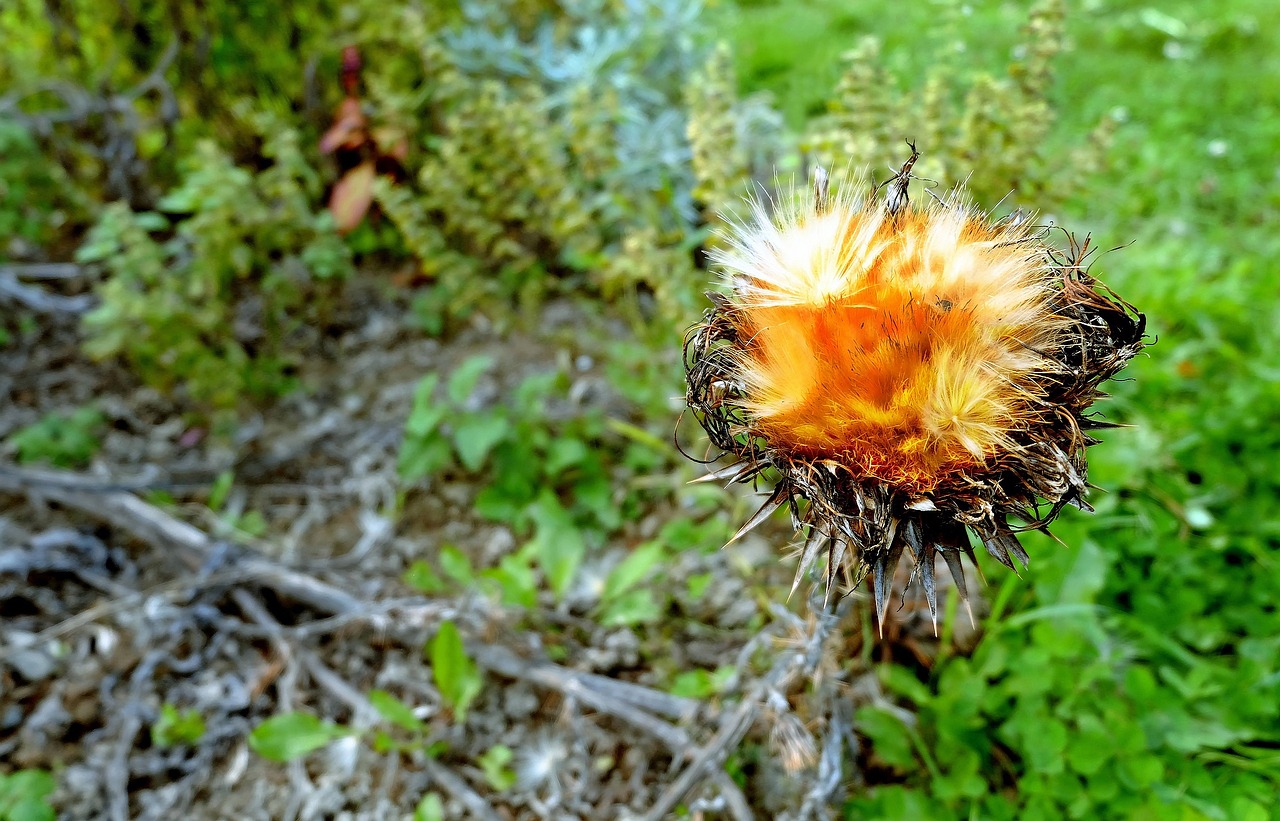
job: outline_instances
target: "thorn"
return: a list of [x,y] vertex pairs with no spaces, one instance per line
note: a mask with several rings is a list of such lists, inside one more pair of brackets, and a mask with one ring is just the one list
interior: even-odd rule
[[847,548],[847,543],[842,539],[836,538],[830,542],[828,553],[827,586],[824,599],[824,607],[829,607],[831,592],[835,585],[835,578]]
[[1015,560],[1022,565],[1023,570],[1029,568],[1029,557],[1020,542],[1017,536],[1008,526],[1003,515],[997,517],[996,522],[997,528],[991,541],[1007,558],[1006,564],[1021,577],[1021,574],[1014,565]]
[[1048,537],[1059,544],[1061,546],[1069,549],[1070,546],[1055,534],[1051,532],[1048,527],[1043,527],[1039,530]]
[[915,516],[902,519],[903,524],[902,531],[904,539],[911,550],[917,562],[922,561],[925,549],[919,520]]
[[884,617],[887,611],[885,583],[882,560],[876,564],[872,582],[874,599],[877,617],[877,623],[879,638],[883,639]]
[[923,558],[919,560],[921,564],[921,579],[933,623],[935,638],[938,634],[937,623],[937,600],[935,574],[935,552],[931,547],[923,551]]
[[785,503],[789,492],[788,486],[784,483],[780,483],[766,501],[757,511],[734,535],[724,546],[725,548],[758,526]]
[[688,481],[686,484],[690,485],[711,482],[726,479],[733,481],[740,475],[748,470],[750,466],[747,462],[737,462],[733,464],[713,471]]
[[903,543],[899,540],[895,540],[886,552],[882,552],[876,559],[874,565],[873,584],[877,613],[881,636],[883,638],[883,629],[888,603],[888,593],[903,551]]
[[1081,497],[1077,496],[1067,500],[1067,504],[1089,513],[1095,512],[1094,507]]
[[1007,548],[1004,542],[1004,536],[1007,534],[997,533],[991,536],[981,535],[984,546],[990,556],[1020,576],[1019,572],[1012,559],[1012,554]]
[[789,601],[796,591],[803,576],[815,561],[818,551],[827,542],[827,537],[816,529],[812,529],[805,543],[798,565],[794,581],[787,599]]
[[968,601],[968,593],[964,571],[958,551],[947,549],[937,546],[936,551],[941,553],[960,596],[963,601]]
[[1011,556],[1021,564],[1024,570],[1029,569],[1029,556],[1021,544],[1019,539],[1015,534],[1009,533],[1005,541],[1006,548]]

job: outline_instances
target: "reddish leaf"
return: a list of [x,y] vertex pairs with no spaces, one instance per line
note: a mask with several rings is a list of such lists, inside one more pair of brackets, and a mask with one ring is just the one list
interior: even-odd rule
[[346,97],[340,105],[333,125],[323,136],[319,144],[320,152],[328,154],[340,148],[356,149],[368,139],[365,130],[366,121],[359,100],[353,97]]
[[342,51],[342,84],[347,94],[354,96],[358,84],[361,67],[361,60],[357,48],[353,45],[348,45]]
[[333,189],[329,206],[339,232],[346,233],[359,225],[371,206],[373,194],[373,184],[375,176],[374,162],[366,161],[350,171],[340,179]]

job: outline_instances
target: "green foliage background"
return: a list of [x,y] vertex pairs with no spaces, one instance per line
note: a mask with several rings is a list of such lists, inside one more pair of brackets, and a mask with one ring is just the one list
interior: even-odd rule
[[[751,180],[800,169],[803,156],[883,170],[903,159],[901,136],[914,136],[926,153],[918,171],[946,185],[966,178],[989,206],[1013,189],[1015,200],[1122,250],[1098,258],[1100,276],[1148,314],[1159,343],[1115,386],[1105,414],[1131,425],[1091,452],[1098,515],[1066,515],[1055,532],[1070,546],[1028,544],[1035,563],[1024,577],[993,575],[988,630],[973,654],[946,655],[924,678],[890,663],[877,668],[885,690],[916,718],[869,706],[857,716],[878,781],[850,790],[848,817],[1274,819],[1280,782],[1280,550],[1275,455],[1280,449],[1279,168],[1280,8],[1264,0],[1149,5],[1119,0],[1046,3],[1032,20],[1014,4],[738,0],[699,11],[686,3],[524,0],[493,4],[61,2],[16,0],[0,10],[0,263],[31,246],[103,266],[99,307],[84,323],[88,354],[126,359],[142,379],[182,396],[193,408],[231,413],[294,388],[287,365],[308,354],[294,330],[324,324],[351,276],[411,259],[428,280],[412,297],[425,333],[446,334],[473,311],[513,324],[548,294],[576,294],[628,319],[638,340],[610,361],[639,423],[609,440],[604,419],[552,420],[541,408],[554,383],[525,385],[514,413],[464,414],[466,392],[433,375],[415,404],[400,468],[407,485],[449,464],[489,477],[481,514],[520,525],[529,547],[477,576],[466,566],[449,583],[489,585],[510,605],[565,593],[584,558],[654,495],[616,491],[602,459],[636,475],[684,470],[652,443],[673,421],[663,398],[677,390],[677,329],[695,318],[705,277],[695,252]],[[378,181],[375,217],[345,238],[335,233],[322,196],[338,170],[314,148],[338,97],[339,47],[354,41],[365,56],[363,99],[370,117],[414,135],[403,177]],[[674,523],[613,585],[596,614],[605,623],[652,624],[663,610],[639,581],[669,553],[716,539]],[[118,110],[59,117],[86,95],[126,95],[144,81],[173,43],[168,92],[143,91]],[[233,317],[251,303],[260,321],[252,338],[235,335]],[[458,423],[440,426],[452,402]]]

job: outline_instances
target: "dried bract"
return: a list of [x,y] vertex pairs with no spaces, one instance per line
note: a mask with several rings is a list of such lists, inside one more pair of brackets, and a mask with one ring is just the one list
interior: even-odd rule
[[686,336],[687,403],[717,448],[736,460],[705,478],[744,482],[774,478],[774,491],[739,536],[785,505],[805,538],[795,583],[825,551],[828,593],[845,567],[856,584],[870,574],[881,623],[896,565],[909,553],[936,621],[935,558],[941,554],[963,598],[967,595],[960,555],[971,552],[968,533],[973,532],[995,559],[1009,567],[1028,561],[1016,533],[1028,529],[1045,530],[1066,504],[1088,509],[1085,448],[1096,442],[1088,432],[1108,425],[1088,415],[1102,382],[1116,374],[1144,345],[1145,317],[1088,274],[1089,242],[1067,237],[1065,251],[1050,244],[1051,232],[1015,214],[997,221],[967,204],[960,190],[920,205],[907,197],[913,156],[894,177],[877,187],[852,183],[832,192],[824,173],[817,176],[812,196],[770,209],[756,202],[754,222],[730,230],[712,256],[728,291],[709,294],[712,306]]

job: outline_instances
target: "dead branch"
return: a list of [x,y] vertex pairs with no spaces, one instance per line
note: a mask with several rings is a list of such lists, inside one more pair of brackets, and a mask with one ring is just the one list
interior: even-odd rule
[[67,280],[80,278],[85,272],[83,267],[74,263],[9,263],[0,269],[19,280]]
[[233,562],[236,570],[244,571],[259,583],[327,614],[349,615],[367,612],[365,604],[341,589],[301,572],[289,569],[262,557],[250,554],[242,554],[233,558],[220,558],[219,554],[225,544],[130,493],[77,490],[64,480],[75,475],[59,471],[39,471],[0,464],[0,492],[27,495],[32,498],[52,501],[107,522],[160,551],[172,551],[192,571],[212,569],[210,563]]
[[762,712],[766,704],[777,699],[796,679],[811,676],[819,663],[824,645],[838,619],[838,607],[824,606],[816,609],[818,616],[811,628],[804,646],[779,658],[766,676],[752,687],[734,712],[727,718],[711,741],[690,756],[691,762],[661,795],[643,818],[647,821],[661,821],[693,789],[711,773],[721,768],[725,759],[740,743]]
[[96,299],[91,295],[66,296],[52,293],[33,285],[23,284],[11,270],[0,268],[0,300],[4,300],[43,314],[66,314],[74,316],[81,316],[96,306]]

